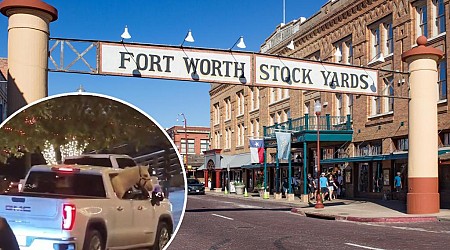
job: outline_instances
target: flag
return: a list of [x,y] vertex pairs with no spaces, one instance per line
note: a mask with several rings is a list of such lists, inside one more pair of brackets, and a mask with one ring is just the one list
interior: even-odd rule
[[289,158],[290,153],[291,149],[291,133],[283,132],[276,132],[277,146],[278,156],[277,154],[278,159],[281,159],[288,160]]
[[263,163],[264,161],[264,143],[263,139],[250,139],[250,147],[251,159],[251,163]]

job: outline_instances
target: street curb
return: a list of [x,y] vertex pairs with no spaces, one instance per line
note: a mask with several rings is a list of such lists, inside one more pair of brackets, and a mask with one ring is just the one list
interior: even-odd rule
[[331,220],[345,221],[358,222],[384,223],[388,223],[411,222],[434,222],[438,221],[437,216],[426,216],[404,217],[365,217],[345,216],[329,214],[324,214],[324,213],[304,211],[303,209],[293,208],[290,212],[299,214],[303,216],[320,219]]

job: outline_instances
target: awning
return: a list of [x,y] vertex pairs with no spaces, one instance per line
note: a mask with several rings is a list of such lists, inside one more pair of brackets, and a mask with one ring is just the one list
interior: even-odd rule
[[202,164],[201,166],[196,169],[196,171],[203,170],[207,169],[205,168],[205,164]]
[[[408,152],[393,152],[395,153],[379,155],[361,156],[353,157],[341,158],[325,159],[320,161],[321,164],[333,164],[349,162],[364,162],[381,161],[388,160],[407,159],[408,157]],[[438,150],[439,159],[441,159],[441,155],[445,154],[449,154],[449,160],[450,158],[450,149],[448,148],[442,148]]]
[[220,168],[223,169],[227,169],[227,167],[232,168],[240,168],[245,165],[249,165],[251,164],[251,160],[250,153],[242,153],[244,154],[228,155],[222,155],[221,158],[221,164]]
[[[254,164],[248,165],[244,165],[240,168],[246,169],[250,169],[263,168],[264,166],[264,164],[262,163],[260,164]],[[279,167],[281,168],[285,168],[289,167],[289,164],[287,163],[279,163]],[[276,167],[276,163],[267,163],[267,168],[272,168]],[[302,166],[302,165],[297,163],[293,164],[292,162],[291,167],[295,167]]]

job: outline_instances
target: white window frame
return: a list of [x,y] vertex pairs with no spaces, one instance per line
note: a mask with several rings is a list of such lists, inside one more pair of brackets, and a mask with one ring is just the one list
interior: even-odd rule
[[232,111],[231,103],[231,99],[232,98],[228,97],[226,98],[225,99],[225,120],[227,121],[231,119]]
[[237,109],[236,115],[237,117],[242,115],[244,114],[245,102],[244,97],[244,93],[242,89],[241,91],[240,91],[236,93]]
[[343,95],[339,93],[338,93],[336,94],[335,95],[336,104],[335,107],[335,116],[342,116],[343,114]]
[[428,19],[427,7],[426,2],[421,2],[421,4],[416,6],[416,30],[417,34],[416,37],[424,35],[423,36],[429,37],[428,36],[428,29],[427,24],[428,26],[428,22],[427,17]]
[[384,23],[384,26],[386,38],[386,46],[385,51],[386,55],[388,55],[393,54],[394,50],[393,26],[392,22],[388,22]]
[[353,111],[353,94],[346,94],[347,96],[347,102],[346,115],[352,115]]
[[379,58],[382,52],[381,47],[381,34],[380,29],[378,24],[377,26],[371,29],[371,40],[372,44],[371,49],[371,60],[369,61],[373,61]]
[[216,103],[212,106],[214,106],[214,125],[216,125],[220,123],[220,108],[219,103]]
[[444,0],[433,0],[433,10],[434,20],[433,31],[435,36],[439,35],[445,32],[446,32],[446,26],[445,9]]
[[384,97],[383,99],[384,113],[394,112],[394,97],[393,99],[394,94],[394,78],[392,75],[384,78],[383,77],[383,81],[385,85],[383,91],[383,95],[388,96],[393,96],[391,97]]

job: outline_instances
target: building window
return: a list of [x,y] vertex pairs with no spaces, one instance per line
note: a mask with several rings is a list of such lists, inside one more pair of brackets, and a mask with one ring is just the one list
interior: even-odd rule
[[215,103],[213,107],[214,107],[214,125],[215,125],[220,123],[220,112],[219,103]]
[[370,98],[372,98],[371,107],[371,115],[376,115],[381,114],[381,101],[380,97],[376,96],[372,97]]
[[218,131],[217,130],[214,134],[214,148],[219,148],[221,147],[220,140],[220,132]]
[[304,105],[304,114],[309,114],[309,110],[310,102],[305,102]]
[[448,133],[442,133],[442,140],[443,146],[450,146],[450,133],[446,132]]
[[442,0],[433,0],[434,12],[435,22],[434,25],[434,34],[437,35],[446,32],[445,16],[445,12],[444,1]]
[[386,42],[386,51],[387,55],[392,54],[394,51],[393,33],[393,27],[391,22],[385,24],[385,28],[387,37]]
[[393,84],[394,80],[393,76],[389,76],[389,77],[384,78],[385,87],[383,92],[385,92],[383,94],[387,96],[393,96],[391,97],[385,97],[384,100],[384,109],[385,113],[394,111],[394,88]]
[[387,55],[392,54],[394,49],[393,36],[392,17],[388,17],[370,26],[371,34],[370,32],[371,38],[371,43],[370,58],[369,63],[372,63],[378,61],[384,62],[384,56]]
[[336,105],[335,106],[335,116],[340,116],[342,115],[343,103],[342,98],[342,94],[335,94]]
[[338,63],[342,63],[343,61],[343,57],[342,53],[343,49],[342,43],[338,43],[335,47],[335,55],[334,53],[335,58],[335,62]]
[[253,134],[257,137],[261,136],[260,135],[259,130],[260,132],[259,128],[260,124],[259,126],[259,119],[256,119],[255,122],[255,127],[254,131],[255,133]]
[[231,101],[230,97],[229,97],[225,99],[225,120],[230,120],[231,118],[232,107],[231,106]]
[[359,156],[364,156],[379,155],[382,153],[382,149],[381,142],[377,141],[373,141],[375,142],[372,142],[361,144],[357,146],[358,150]]
[[350,41],[345,42],[347,49],[348,47],[347,62],[345,63],[349,64],[353,64],[353,47],[351,39]]
[[380,30],[378,26],[371,30],[371,34],[372,40],[371,38],[372,43],[371,56],[371,60],[369,61],[373,61],[375,59],[379,58],[381,54],[381,46],[380,42],[381,42]]
[[244,114],[244,95],[243,91],[240,91],[236,93],[237,103],[237,116],[240,116]]
[[403,139],[398,139],[397,142],[397,151],[408,151],[409,146],[408,145],[408,138],[401,138]]
[[423,2],[422,5],[416,7],[417,15],[417,37],[420,36],[424,36],[428,37],[427,22],[427,9],[426,2]]
[[347,37],[340,41],[335,44],[335,52],[334,54],[335,62],[345,64],[353,64],[353,49],[352,44],[351,37]]
[[285,111],[284,109],[285,118],[286,116],[286,121],[291,118],[291,114],[290,109],[286,109]]
[[244,136],[245,138],[244,132],[245,134],[244,129],[245,131],[244,124],[242,123],[240,124],[238,124],[237,129],[238,130],[237,133],[237,144],[235,145],[239,146],[243,146],[244,144]]
[[270,115],[270,125],[274,125],[276,122],[275,118],[275,114],[273,113],[271,114]]
[[287,89],[280,89],[282,95],[282,99],[286,99],[289,98],[289,89],[285,88]]
[[447,86],[446,82],[447,68],[446,60],[444,57],[444,59],[439,61],[438,66],[438,79],[439,97],[439,101],[448,99],[447,98]]
[[200,150],[201,152],[199,153],[203,154],[203,152],[209,150],[209,144],[208,140],[204,139],[201,139],[200,142]]
[[353,111],[353,95],[351,94],[347,94],[347,108],[346,112],[347,110],[346,114],[348,115],[352,115]]
[[253,87],[250,92],[251,104],[251,111],[259,109],[259,88],[255,87]]
[[[195,140],[193,139],[188,139],[188,154],[195,154]],[[182,154],[186,154],[186,141],[185,139],[181,139],[181,148],[180,153]]]
[[231,147],[231,128],[226,128],[225,131],[225,149],[230,149]]

